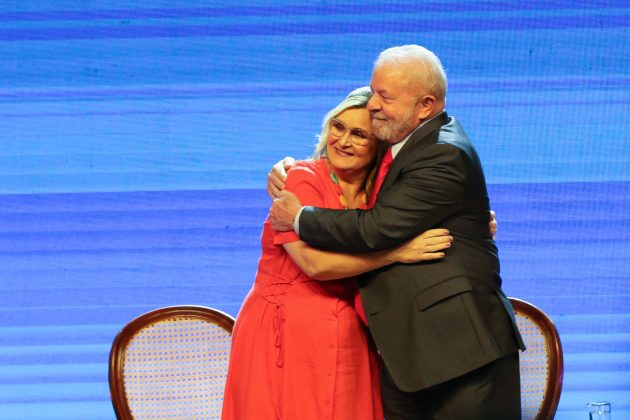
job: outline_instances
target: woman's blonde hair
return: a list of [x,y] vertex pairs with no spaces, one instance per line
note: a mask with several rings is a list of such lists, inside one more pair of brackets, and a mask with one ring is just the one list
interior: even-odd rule
[[[372,95],[371,89],[368,85],[351,91],[346,98],[334,108],[325,115],[322,124],[322,129],[321,133],[318,137],[318,141],[313,153],[313,159],[321,159],[327,157],[327,147],[329,132],[330,121],[335,118],[345,110],[353,108],[365,108]],[[365,188],[368,201],[372,192],[374,183],[380,162],[384,154],[388,147],[387,143],[379,141],[376,158],[372,165],[368,170],[368,175],[365,181]]]

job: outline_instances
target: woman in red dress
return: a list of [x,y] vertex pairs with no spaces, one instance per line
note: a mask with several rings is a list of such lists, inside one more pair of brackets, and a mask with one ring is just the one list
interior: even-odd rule
[[[232,348],[222,416],[223,420],[328,419],[346,420],[351,419],[382,420],[378,360],[376,352],[369,340],[369,333],[354,309],[354,298],[358,290],[353,276],[396,262],[413,262],[444,257],[441,250],[449,246],[452,239],[444,229],[431,230],[397,249],[368,255],[351,255],[331,253],[310,248],[293,232],[275,232],[266,220],[262,235],[262,252],[255,281],[239,312],[232,336]],[[350,208],[366,208],[379,156],[383,153],[378,141],[372,134],[369,113],[365,107],[370,96],[369,87],[354,91],[325,117],[322,135],[313,160],[296,163],[289,173],[285,188],[295,193],[304,205],[339,209]]]

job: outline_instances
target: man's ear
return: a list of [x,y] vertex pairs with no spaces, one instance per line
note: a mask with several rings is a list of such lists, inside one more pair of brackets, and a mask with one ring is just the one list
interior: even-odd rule
[[416,107],[417,111],[418,120],[421,122],[425,120],[431,116],[435,114],[437,105],[438,105],[435,96],[431,95],[424,95],[418,99]]

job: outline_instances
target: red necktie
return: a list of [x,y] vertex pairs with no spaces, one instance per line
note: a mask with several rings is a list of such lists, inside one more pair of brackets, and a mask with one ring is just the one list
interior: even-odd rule
[[[383,183],[385,177],[393,161],[393,155],[390,147],[384,156],[381,162],[373,190],[370,198],[369,205],[370,209],[374,205],[377,195]],[[356,312],[366,325],[368,324],[367,317],[365,311],[359,292],[357,291],[354,297],[354,304]]]
[[384,179],[393,161],[393,157],[392,152],[390,147],[387,151],[382,160],[376,179],[369,203],[370,209],[374,205],[377,195],[379,191],[382,186]]

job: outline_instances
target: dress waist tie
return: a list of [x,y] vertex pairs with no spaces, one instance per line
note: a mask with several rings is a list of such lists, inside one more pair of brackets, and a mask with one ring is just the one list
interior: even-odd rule
[[256,286],[264,299],[268,302],[273,305],[273,319],[274,345],[276,349],[276,366],[283,367],[284,363],[284,326],[286,321],[285,316],[285,298],[288,289],[291,285],[291,281],[277,277],[270,277],[265,284],[256,283]]
[[284,343],[284,326],[285,318],[284,305],[276,305],[275,307],[273,323],[273,328],[275,336],[276,358],[276,366],[281,367],[283,366],[284,362],[283,341]]

